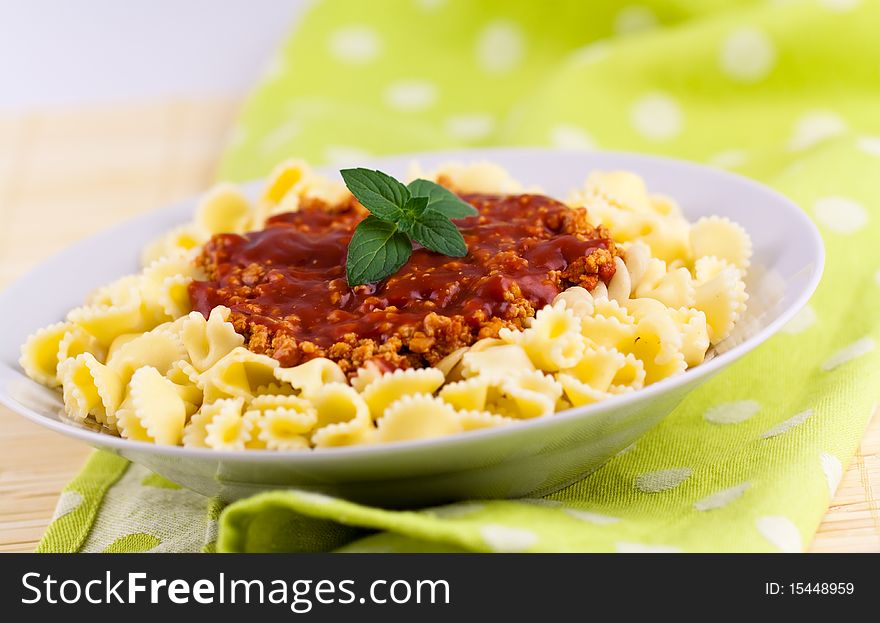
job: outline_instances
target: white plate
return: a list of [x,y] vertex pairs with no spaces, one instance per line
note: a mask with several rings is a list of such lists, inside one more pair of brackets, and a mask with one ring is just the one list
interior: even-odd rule
[[631,154],[537,149],[490,149],[413,155],[358,163],[403,177],[414,158],[427,168],[452,160],[466,161],[487,160],[501,164],[526,185],[539,185],[550,195],[564,198],[591,170],[626,169],[642,175],[651,191],[674,197],[690,221],[711,214],[730,217],[745,227],[753,239],[754,255],[749,277],[750,315],[741,325],[748,333],[726,343],[727,351],[685,373],[621,397],[536,420],[434,440],[308,452],[229,452],[161,446],[118,438],[74,423],[63,417],[59,393],[40,386],[23,375],[17,363],[20,346],[35,329],[59,321],[94,288],[137,269],[140,248],[167,229],[191,219],[194,200],[143,216],[81,242],[45,262],[0,295],[5,327],[0,342],[0,402],[33,421],[84,442],[119,454],[195,491],[231,500],[270,488],[297,487],[375,504],[406,506],[468,498],[509,497],[545,494],[583,477],[633,442],[670,412],[689,391],[770,337],[803,306],[816,287],[822,271],[824,252],[818,232],[802,211],[783,196],[743,177],[685,162]]

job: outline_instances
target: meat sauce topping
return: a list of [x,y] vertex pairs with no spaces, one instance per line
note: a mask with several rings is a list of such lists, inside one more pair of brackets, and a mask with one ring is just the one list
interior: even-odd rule
[[452,258],[415,245],[411,258],[398,272],[379,283],[349,288],[345,275],[345,258],[354,227],[368,213],[354,200],[336,207],[308,201],[297,211],[273,216],[263,230],[240,235],[216,234],[205,246],[199,260],[210,280],[192,282],[189,291],[193,308],[207,316],[212,308],[221,304],[232,309],[231,321],[245,337],[249,349],[275,357],[286,367],[320,356],[336,360],[349,376],[370,359],[387,369],[431,366],[447,355],[482,338],[496,336],[502,327],[524,328],[527,319],[567,287],[578,285],[590,289],[613,276],[617,251],[606,229],[589,225],[585,208],[573,209],[549,197],[534,194],[512,195],[462,194],[462,198],[476,208],[480,214],[456,221],[469,248],[466,258]]

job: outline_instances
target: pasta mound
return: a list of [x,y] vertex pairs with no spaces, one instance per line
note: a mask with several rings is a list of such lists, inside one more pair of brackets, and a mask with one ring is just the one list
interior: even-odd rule
[[231,185],[219,185],[200,200],[193,222],[174,229],[144,250],[143,270],[99,289],[62,321],[35,332],[22,347],[21,367],[33,380],[59,390],[67,416],[135,441],[217,450],[294,452],[433,438],[544,417],[632,392],[702,364],[714,351],[741,338],[748,301],[745,280],[753,248],[747,232],[730,220],[709,216],[690,224],[670,198],[649,194],[641,178],[629,172],[593,172],[565,205],[542,195],[528,193],[502,169],[494,164],[453,165],[417,176],[436,180],[474,204],[480,215],[458,221],[469,248],[467,258],[452,258],[416,249],[410,262],[383,283],[349,289],[344,278],[344,253],[353,228],[365,213],[344,187],[316,174],[300,160],[280,164],[256,202]]

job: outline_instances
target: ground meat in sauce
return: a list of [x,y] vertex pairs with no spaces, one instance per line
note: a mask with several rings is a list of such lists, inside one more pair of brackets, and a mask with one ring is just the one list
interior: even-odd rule
[[480,214],[456,221],[470,250],[465,258],[451,258],[416,246],[411,258],[397,273],[377,284],[349,288],[345,278],[346,249],[354,228],[367,212],[354,200],[333,207],[314,201],[304,203],[298,211],[272,217],[264,230],[241,235],[217,234],[205,245],[198,261],[205,268],[209,281],[193,281],[189,290],[193,308],[207,316],[212,308],[222,304],[232,309],[231,320],[251,351],[270,355],[289,367],[316,357],[330,357],[349,375],[371,359],[386,369],[430,366],[457,349],[486,337],[496,337],[501,327],[524,328],[526,321],[564,289],[576,285],[591,289],[601,280],[607,283],[614,274],[617,250],[606,229],[589,225],[585,208],[571,208],[551,198],[535,194],[512,195],[461,194]]

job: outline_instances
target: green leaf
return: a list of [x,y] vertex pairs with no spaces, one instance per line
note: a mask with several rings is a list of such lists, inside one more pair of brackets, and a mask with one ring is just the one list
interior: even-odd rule
[[469,204],[447,189],[440,185],[424,179],[417,179],[409,183],[408,188],[413,197],[429,197],[428,209],[438,212],[451,219],[457,219],[477,215],[478,211]]
[[413,224],[421,218],[425,211],[429,201],[427,197],[412,197],[403,208],[401,216],[398,222],[399,229],[407,233],[411,231]]
[[409,258],[412,252],[412,244],[409,237],[398,229],[397,224],[383,221],[373,216],[369,216],[358,224],[349,244],[346,263],[347,279],[350,286],[376,282],[397,272]]
[[411,196],[409,189],[394,178],[382,172],[361,168],[340,170],[347,187],[363,206],[375,216],[386,221],[396,221],[400,219],[403,208]]
[[441,213],[429,209],[412,225],[409,232],[413,239],[428,249],[436,252],[455,257],[464,257],[467,253],[467,246],[459,230],[451,220]]

